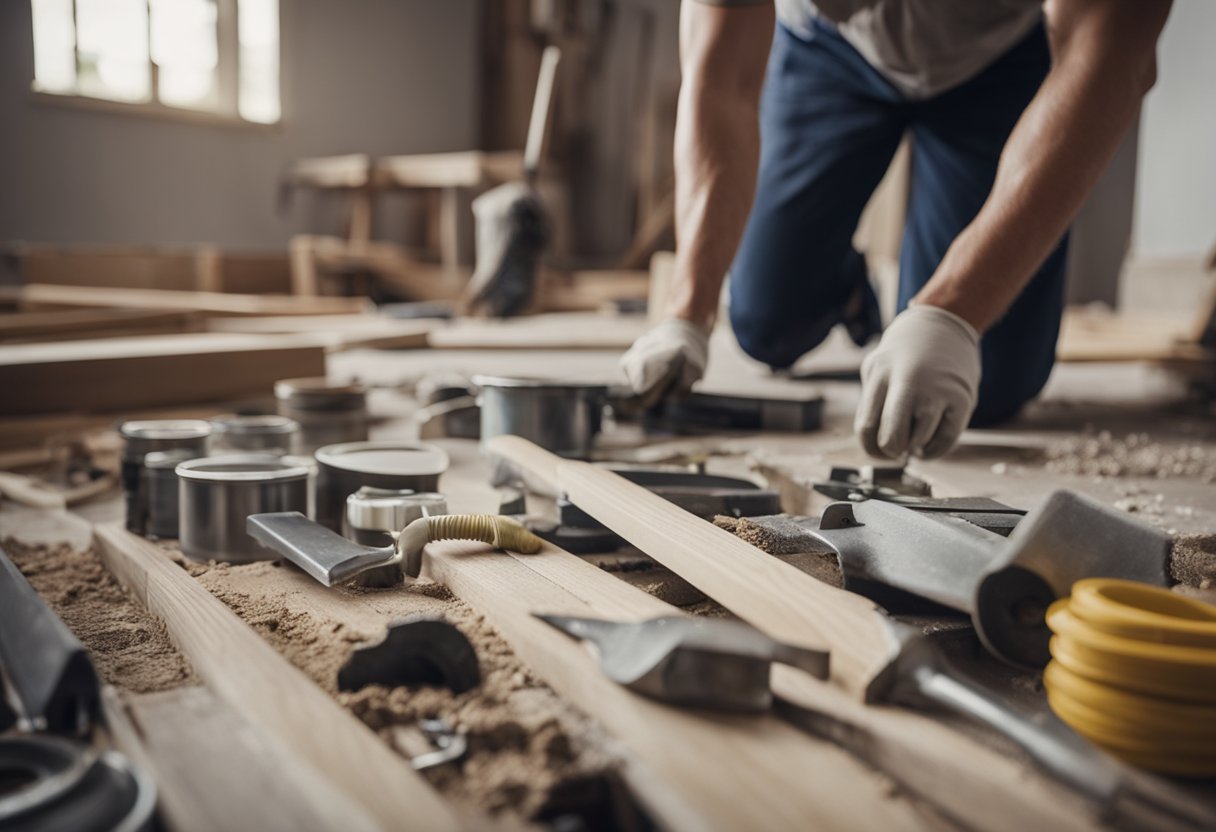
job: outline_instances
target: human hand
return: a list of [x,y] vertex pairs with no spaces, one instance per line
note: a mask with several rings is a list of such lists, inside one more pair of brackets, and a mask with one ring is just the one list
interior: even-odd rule
[[854,428],[867,454],[895,459],[910,454],[927,458],[940,456],[953,448],[975,408],[981,374],[979,336],[974,327],[960,317],[939,307],[918,303],[898,315],[884,333],[877,348],[865,358],[861,366],[862,392]]

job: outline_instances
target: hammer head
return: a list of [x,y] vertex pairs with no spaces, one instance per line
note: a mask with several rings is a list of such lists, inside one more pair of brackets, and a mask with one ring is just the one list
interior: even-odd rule
[[538,618],[572,636],[595,644],[603,671],[609,678],[639,693],[677,705],[733,711],[764,711],[773,704],[769,676],[773,661],[794,665],[824,679],[828,673],[827,653],[783,644],[746,624],[728,620],[668,616],[641,622],[618,622],[586,618],[537,614]]

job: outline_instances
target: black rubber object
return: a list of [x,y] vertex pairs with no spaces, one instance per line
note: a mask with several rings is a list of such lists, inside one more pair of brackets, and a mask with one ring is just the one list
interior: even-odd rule
[[383,640],[378,644],[356,649],[338,673],[338,688],[343,691],[355,691],[369,685],[424,687],[428,686],[445,687],[458,694],[475,688],[481,681],[478,657],[467,637],[456,627],[442,618],[432,617],[418,617],[390,624]]

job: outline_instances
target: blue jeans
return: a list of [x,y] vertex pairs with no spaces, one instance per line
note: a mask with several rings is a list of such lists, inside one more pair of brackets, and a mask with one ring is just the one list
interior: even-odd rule
[[[745,353],[775,368],[785,368],[823,341],[832,327],[843,320],[851,300],[861,296],[876,318],[876,301],[868,286],[865,262],[851,243],[862,210],[884,174],[905,132],[911,133],[912,161],[910,194],[901,252],[898,306],[901,310],[933,274],[952,241],[975,217],[992,188],[1000,155],[1012,128],[1048,73],[1051,60],[1045,32],[1041,25],[972,80],[926,100],[907,100],[828,24],[817,23],[809,41],[777,26],[761,103],[761,154],[756,199],[730,277],[730,318],[737,338]],[[1052,367],[1063,304],[1067,240],[1065,236],[1003,318],[982,337],[982,379],[973,426],[1007,420],[1044,387]]]

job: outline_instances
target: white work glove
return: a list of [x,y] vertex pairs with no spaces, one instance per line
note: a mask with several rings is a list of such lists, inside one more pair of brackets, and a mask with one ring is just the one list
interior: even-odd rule
[[978,333],[969,323],[953,313],[931,305],[912,305],[898,315],[884,332],[877,348],[864,359],[861,369],[861,402],[855,418],[855,430],[865,451],[871,455],[898,458],[908,454],[929,458],[940,456],[952,448],[968,422],[976,404],[981,371]]
[[673,318],[664,321],[637,339],[621,360],[621,367],[631,387],[648,407],[669,394],[683,395],[703,376],[708,358],[709,329],[686,320]]

